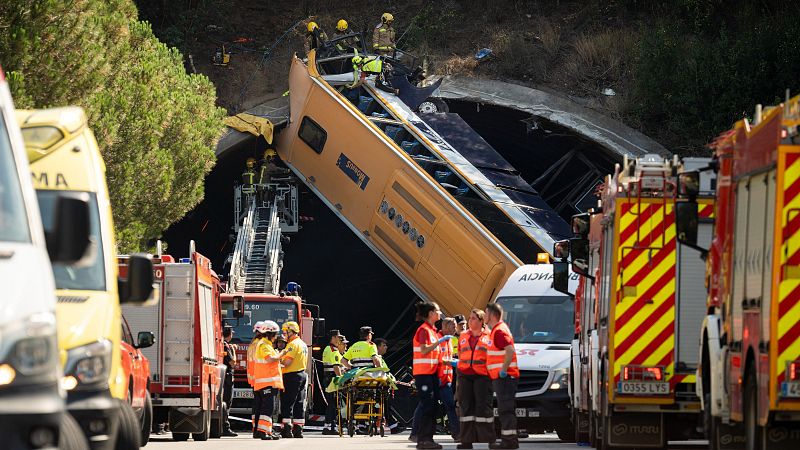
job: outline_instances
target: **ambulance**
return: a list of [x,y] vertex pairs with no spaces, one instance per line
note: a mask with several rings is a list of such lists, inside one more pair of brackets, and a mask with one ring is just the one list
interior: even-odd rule
[[[519,428],[533,434],[555,431],[561,440],[572,441],[574,437],[571,418],[568,382],[571,353],[570,347],[574,334],[574,301],[572,297],[553,289],[553,266],[549,264],[522,265],[514,271],[498,294],[496,303],[502,306],[505,312],[504,320],[510,328],[514,338],[520,377],[516,399],[516,412]],[[569,271],[569,291],[574,294],[578,283],[578,275]]]

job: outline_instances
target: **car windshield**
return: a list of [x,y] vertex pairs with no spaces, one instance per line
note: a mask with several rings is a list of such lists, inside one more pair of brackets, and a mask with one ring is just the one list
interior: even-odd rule
[[570,343],[574,334],[574,303],[568,296],[534,296],[532,297],[499,297],[496,302],[501,305],[505,312],[505,321],[508,325],[513,335],[515,343]]
[[16,164],[14,160],[11,148],[11,144],[5,122],[0,114],[0,241],[25,242],[30,242],[30,234]]
[[244,317],[237,319],[233,318],[231,310],[232,306],[232,302],[227,302],[223,303],[223,315],[226,325],[232,326],[234,330],[234,335],[232,341],[238,343],[251,341],[254,335],[253,326],[257,321],[271,320],[275,321],[279,326],[288,321],[297,321],[297,309],[295,303],[283,302],[260,302],[246,301],[245,306]]
[[[53,270],[57,289],[84,290],[91,290],[102,291],[106,290],[106,282],[105,271],[98,206],[95,194],[89,192],[89,197],[91,244],[90,251],[93,257],[87,258],[87,262],[69,265],[61,264],[53,264]],[[54,225],[54,210],[59,194],[68,191],[46,190],[36,190],[42,218],[42,222],[46,231],[52,229]]]

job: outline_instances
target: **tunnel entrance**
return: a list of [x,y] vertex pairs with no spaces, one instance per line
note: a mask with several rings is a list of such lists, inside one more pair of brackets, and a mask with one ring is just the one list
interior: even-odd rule
[[[364,244],[308,189],[300,185],[300,211],[302,228],[284,247],[284,265],[281,284],[295,280],[302,285],[305,301],[319,305],[328,329],[339,329],[354,343],[359,326],[369,325],[375,329],[376,335],[390,339],[394,345],[402,345],[411,335],[414,317],[412,302],[417,296]],[[612,169],[615,161],[608,151],[597,144],[550,122],[513,109],[448,99],[449,111],[457,113],[518,170],[523,177],[567,220],[580,208],[592,207],[597,202],[587,192]],[[214,269],[221,270],[233,244],[233,188],[250,156],[259,160],[267,144],[260,138],[248,140],[224,153],[206,179],[204,201],[164,233],[169,253],[176,257],[188,256],[189,240],[195,239],[198,251],[212,259]]]

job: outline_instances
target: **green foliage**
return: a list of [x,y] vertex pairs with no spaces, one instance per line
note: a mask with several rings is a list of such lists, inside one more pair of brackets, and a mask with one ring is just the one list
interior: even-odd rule
[[119,247],[121,251],[130,252],[145,248],[148,240],[154,238],[198,203],[203,198],[203,179],[213,166],[215,159],[213,149],[221,133],[224,110],[215,106],[215,89],[205,76],[186,74],[181,53],[157,41],[148,23],[137,21],[135,8],[130,0],[7,0],[0,3],[0,29],[8,30],[0,36],[0,61],[8,74],[17,107],[43,107],[76,104],[85,108],[105,159]]

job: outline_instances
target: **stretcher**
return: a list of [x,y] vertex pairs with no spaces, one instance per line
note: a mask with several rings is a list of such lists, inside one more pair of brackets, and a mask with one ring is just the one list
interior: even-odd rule
[[[338,427],[340,438],[343,434],[343,425],[346,425],[349,436],[353,437],[357,426],[364,425],[370,436],[378,434],[385,436],[384,422],[386,407],[386,401],[392,390],[398,389],[395,380],[391,373],[385,368],[355,368],[332,380],[326,391],[336,393]],[[340,407],[344,401],[344,408]]]

